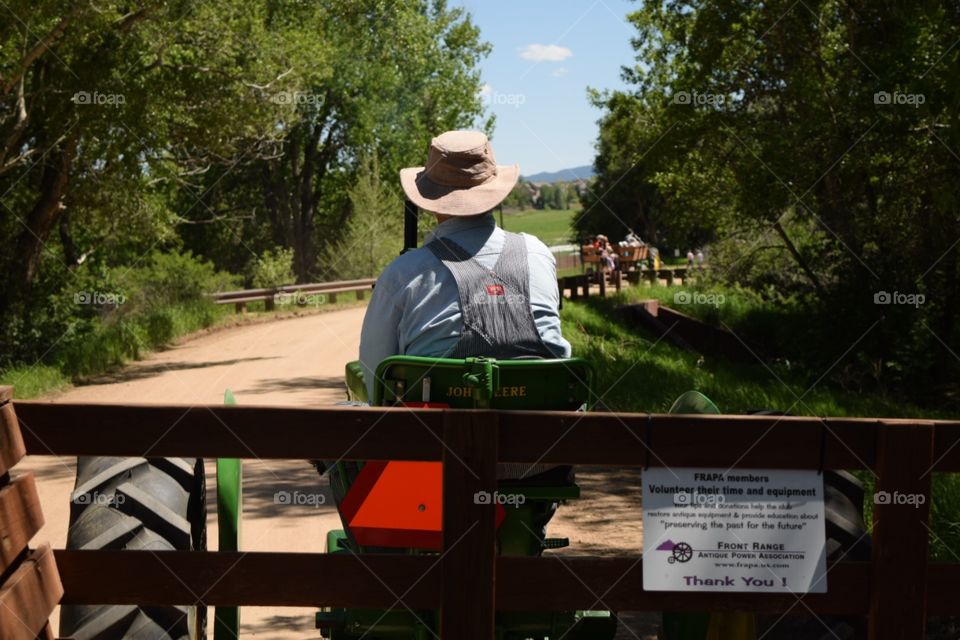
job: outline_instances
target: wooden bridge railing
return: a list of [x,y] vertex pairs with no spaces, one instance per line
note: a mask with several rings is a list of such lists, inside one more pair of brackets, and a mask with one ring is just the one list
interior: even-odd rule
[[[446,639],[491,640],[495,610],[551,610],[605,607],[617,611],[674,611],[735,610],[868,615],[871,639],[922,638],[927,615],[960,614],[960,565],[927,562],[932,471],[960,472],[960,422],[756,416],[695,416],[553,412],[509,412],[423,409],[88,405],[17,402],[15,406],[28,453],[39,455],[182,456],[278,459],[345,459],[444,460],[443,550],[440,556],[365,555],[361,557],[304,553],[55,551],[67,603],[159,603],[225,605],[408,607],[441,610],[441,637]],[[620,557],[511,557],[495,556],[495,509],[474,503],[473,493],[496,490],[496,462],[642,467],[648,463],[678,466],[803,469],[873,469],[881,491],[921,494],[927,498],[919,508],[879,503],[874,509],[872,562],[838,562],[829,567],[827,594],[676,593],[644,591],[640,549]]]
[[609,272],[595,271],[575,275],[558,277],[558,286],[561,298],[566,297],[573,299],[589,296],[591,287],[595,285],[599,285],[599,295],[602,297],[606,295],[607,286],[612,286],[618,293],[621,289],[623,279],[633,284],[639,284],[643,278],[652,284],[662,280],[666,281],[667,286],[673,286],[677,281],[683,286],[691,275],[698,271],[687,267],[663,267],[659,269],[645,268],[629,272],[618,269]]

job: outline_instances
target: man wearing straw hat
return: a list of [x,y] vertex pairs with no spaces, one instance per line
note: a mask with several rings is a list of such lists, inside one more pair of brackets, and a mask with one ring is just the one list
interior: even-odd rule
[[403,355],[461,358],[473,356],[562,358],[570,356],[570,345],[561,335],[555,259],[546,246],[534,236],[507,232],[497,227],[491,211],[511,192],[519,177],[519,167],[498,165],[487,137],[479,131],[449,131],[431,140],[426,166],[400,170],[400,180],[407,197],[422,209],[434,213],[439,224],[425,240],[424,245],[395,259],[378,278],[362,327],[360,359],[371,399],[376,366],[389,355]]

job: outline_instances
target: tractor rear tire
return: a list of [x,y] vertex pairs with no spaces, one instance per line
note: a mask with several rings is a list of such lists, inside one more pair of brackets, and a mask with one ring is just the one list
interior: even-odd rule
[[[75,489],[71,497],[70,527],[66,547],[72,550],[206,550],[206,514],[205,475],[202,458],[158,458],[80,457],[78,461]],[[205,606],[64,605],[61,612],[60,636],[84,640],[197,640],[206,636],[206,610]]]

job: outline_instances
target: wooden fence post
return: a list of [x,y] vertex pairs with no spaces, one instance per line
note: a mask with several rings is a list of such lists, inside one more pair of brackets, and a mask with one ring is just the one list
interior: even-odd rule
[[498,414],[488,411],[454,413],[447,411],[444,417],[443,492],[443,525],[441,631],[441,640],[494,640],[495,570],[496,463],[498,452]]
[[931,494],[931,471],[934,447],[934,431],[932,423],[919,423],[909,426],[880,423],[878,430],[877,460],[875,470],[877,477],[876,497],[868,496],[875,504],[873,516],[872,577],[869,623],[869,639],[874,640],[903,640],[926,637],[926,584],[929,528],[928,523]]

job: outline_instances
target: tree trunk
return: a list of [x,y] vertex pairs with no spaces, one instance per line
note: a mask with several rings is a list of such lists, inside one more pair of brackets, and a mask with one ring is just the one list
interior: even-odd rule
[[72,236],[71,229],[71,218],[69,210],[64,210],[60,217],[59,224],[59,234],[64,254],[64,261],[70,269],[79,265],[79,254]]
[[792,256],[813,286],[822,301],[825,297],[825,290],[820,280],[804,259],[778,220],[774,224],[774,228],[782,239]]
[[51,152],[43,168],[40,187],[40,195],[34,206],[23,222],[26,228],[21,232],[16,244],[11,271],[9,275],[10,294],[15,300],[28,293],[36,276],[41,254],[47,240],[63,209],[62,199],[65,193],[69,180],[69,174],[76,151],[77,141],[74,135],[63,142],[60,148]]

